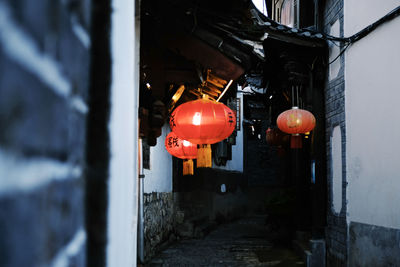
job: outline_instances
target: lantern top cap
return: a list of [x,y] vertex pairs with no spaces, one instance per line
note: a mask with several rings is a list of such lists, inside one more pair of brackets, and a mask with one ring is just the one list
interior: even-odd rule
[[203,100],[207,100],[215,103],[219,103],[217,102],[212,98],[210,97],[206,94],[202,94],[202,97],[198,99],[199,101],[199,99]]
[[292,109],[300,109],[296,106],[293,106]]

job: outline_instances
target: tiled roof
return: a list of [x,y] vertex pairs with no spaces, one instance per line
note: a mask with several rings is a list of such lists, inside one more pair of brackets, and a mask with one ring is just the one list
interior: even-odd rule
[[253,9],[249,9],[252,16],[252,24],[247,24],[241,23],[241,21],[234,18],[228,18],[224,21],[214,22],[217,26],[228,31],[232,34],[244,39],[249,39],[253,41],[263,41],[268,38],[271,38],[299,45],[314,47],[322,47],[326,45],[326,40],[323,34],[307,28],[303,29],[289,27],[276,22],[273,20],[264,16],[260,16],[259,12]]

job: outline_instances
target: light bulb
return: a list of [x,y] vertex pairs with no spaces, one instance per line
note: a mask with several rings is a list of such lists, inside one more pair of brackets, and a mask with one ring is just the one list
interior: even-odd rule
[[201,121],[201,114],[200,112],[196,112],[193,117],[192,122],[193,125],[200,125]]

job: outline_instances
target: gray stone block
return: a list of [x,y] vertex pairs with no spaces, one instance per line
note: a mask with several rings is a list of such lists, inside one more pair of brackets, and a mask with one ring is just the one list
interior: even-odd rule
[[63,21],[57,34],[57,50],[58,60],[63,67],[63,71],[68,79],[71,83],[73,94],[80,96],[87,102],[88,98],[89,65],[90,59],[89,51],[73,32],[71,28],[72,26],[70,21]]
[[73,110],[69,112],[68,117],[68,123],[69,127],[68,128],[68,162],[76,164],[80,163],[83,164],[84,162],[86,142],[86,116],[79,112]]
[[[182,233],[175,227],[180,216],[176,216],[175,206],[173,202],[174,200],[173,193],[156,193],[155,192],[148,194],[144,194],[145,201],[144,210],[145,230],[144,228],[145,244],[145,255],[146,259],[154,255],[160,246],[165,242],[169,242],[171,234],[175,233],[184,235],[190,233],[191,237],[193,234],[193,228],[187,229],[186,224],[182,228]],[[182,222],[183,218],[181,218]]]
[[57,94],[38,79],[19,65],[12,61],[6,56],[0,52],[0,130],[0,145],[7,147],[26,154],[32,154],[49,155],[61,159],[67,159],[68,139],[68,116],[70,109],[67,100]]
[[69,243],[78,229],[84,227],[83,186],[83,181],[79,179],[69,179],[62,181],[56,181],[45,187],[29,192],[24,192],[4,195],[0,197],[0,237],[0,266],[41,266],[50,263],[59,250]]
[[35,1],[23,0],[7,0],[8,3],[12,9],[12,13],[13,17],[17,20],[18,24],[33,38],[41,50],[44,51],[45,47],[45,43],[52,26],[53,26],[50,22],[52,16],[56,16],[53,9],[53,15],[50,11],[51,3],[56,3],[60,1],[39,0]]

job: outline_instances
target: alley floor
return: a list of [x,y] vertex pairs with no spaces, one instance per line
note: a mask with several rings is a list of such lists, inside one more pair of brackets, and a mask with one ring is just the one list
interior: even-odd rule
[[178,241],[167,248],[154,257],[146,266],[150,267],[161,266],[281,266],[279,267],[305,266],[303,261],[290,248],[290,246],[279,245],[279,242],[275,242],[277,234],[266,225],[266,216],[250,216],[252,217],[243,218],[232,222],[219,225],[217,228],[202,239],[187,239]]

